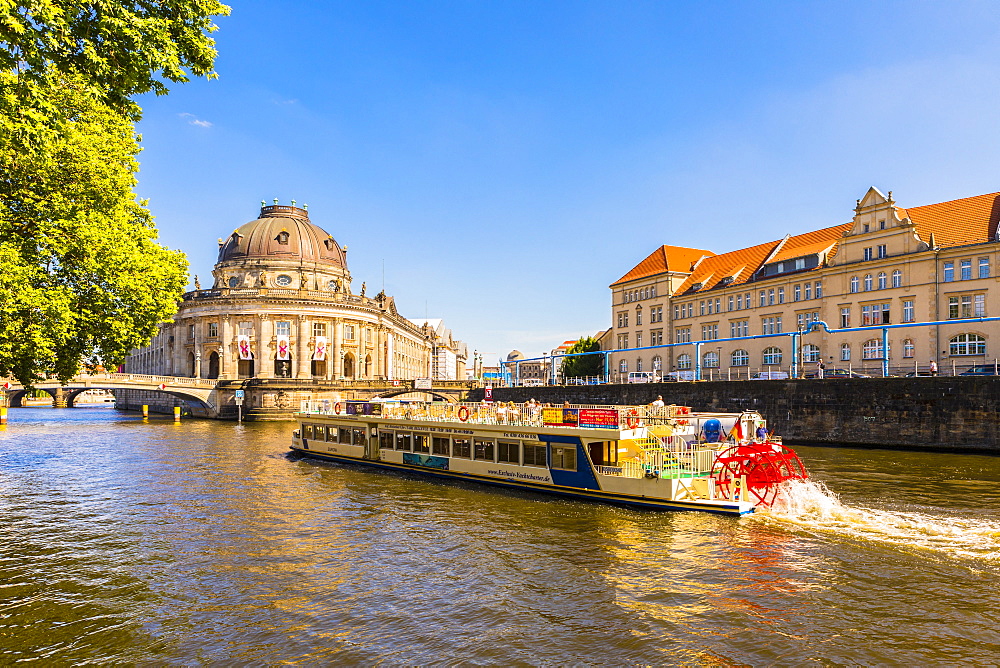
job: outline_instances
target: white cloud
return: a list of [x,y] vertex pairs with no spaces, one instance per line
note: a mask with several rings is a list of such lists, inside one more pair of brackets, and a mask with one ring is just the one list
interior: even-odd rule
[[210,121],[204,120],[198,118],[193,114],[186,112],[184,112],[177,115],[180,117],[188,120],[188,124],[193,125],[198,127],[207,128],[214,126]]

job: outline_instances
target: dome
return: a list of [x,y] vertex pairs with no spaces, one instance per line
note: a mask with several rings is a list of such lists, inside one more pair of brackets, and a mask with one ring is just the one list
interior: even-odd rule
[[218,263],[237,262],[250,259],[267,260],[286,260],[312,262],[347,268],[345,252],[328,232],[310,222],[307,210],[293,206],[271,205],[261,207],[259,218],[243,225],[236,230],[220,245]]
[[513,361],[520,360],[524,359],[524,355],[518,350],[514,350],[507,355],[507,362]]

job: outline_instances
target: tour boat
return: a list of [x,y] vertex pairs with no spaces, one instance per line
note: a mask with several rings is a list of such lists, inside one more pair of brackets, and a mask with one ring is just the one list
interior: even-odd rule
[[552,408],[538,404],[375,401],[302,402],[291,450],[309,457],[456,480],[470,481],[611,503],[661,510],[697,510],[738,516],[773,504],[784,481],[808,478],[804,467],[794,452],[768,432],[765,419],[756,411],[737,413],[693,412],[686,406],[619,406],[567,405]]

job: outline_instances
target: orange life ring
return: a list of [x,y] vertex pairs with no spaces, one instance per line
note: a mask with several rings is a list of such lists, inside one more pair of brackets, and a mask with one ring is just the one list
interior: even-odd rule
[[337,415],[341,414],[341,404],[340,402],[336,402],[334,406],[334,411]]
[[638,425],[638,412],[633,407],[628,413],[625,418],[625,424],[628,429],[635,429]]
[[465,422],[469,419],[469,408],[465,406],[461,406],[458,410],[458,417],[460,421]]

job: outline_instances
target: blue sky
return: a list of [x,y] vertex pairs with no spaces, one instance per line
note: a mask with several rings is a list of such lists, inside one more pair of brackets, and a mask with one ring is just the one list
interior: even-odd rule
[[309,203],[312,220],[346,245],[355,287],[381,288],[383,261],[386,289],[406,317],[442,317],[457,335],[492,361],[516,347],[530,356],[610,326],[610,284],[663,242],[723,251],[849,221],[854,203],[871,184],[889,191],[906,207],[1000,190],[1000,10],[988,2],[480,2],[247,2],[234,3],[232,15],[218,20],[218,79],[177,86],[166,97],[145,97],[139,195],[148,198],[164,244],[187,252],[193,275],[210,276],[219,238],[256,216],[260,199]]

